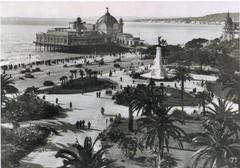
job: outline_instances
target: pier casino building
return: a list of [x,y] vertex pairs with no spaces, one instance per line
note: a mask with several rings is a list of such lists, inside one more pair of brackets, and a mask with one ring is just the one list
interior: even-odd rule
[[95,49],[101,50],[105,50],[116,48],[130,48],[143,45],[143,41],[138,37],[134,37],[131,34],[123,33],[123,27],[124,25],[122,17],[118,20],[112,16],[107,8],[106,14],[99,18],[95,24],[88,24],[82,21],[80,17],[77,18],[76,21],[69,23],[69,27],[65,28],[55,28],[47,30],[47,32],[36,33],[36,41],[34,41],[36,48],[37,49],[41,50],[42,46],[46,50],[55,50],[76,51],[85,51]]

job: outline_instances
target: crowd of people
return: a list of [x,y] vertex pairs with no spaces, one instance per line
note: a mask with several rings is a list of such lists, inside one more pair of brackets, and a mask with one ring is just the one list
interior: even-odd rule
[[77,121],[75,124],[77,129],[86,128],[90,129],[91,127],[91,122],[89,121],[86,126],[85,124],[85,120],[79,120],[81,121]]

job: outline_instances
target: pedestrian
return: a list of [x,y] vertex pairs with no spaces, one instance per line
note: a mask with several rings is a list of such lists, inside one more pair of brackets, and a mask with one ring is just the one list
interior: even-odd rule
[[79,128],[83,127],[82,126],[82,121],[80,119],[79,124]]
[[58,104],[58,98],[56,98],[56,104]]
[[96,92],[96,96],[98,99],[98,92]]
[[101,107],[101,114],[104,115],[104,109],[105,108]]
[[84,129],[85,125],[85,120],[83,120],[82,122],[82,126]]
[[77,129],[79,128],[79,122],[78,120],[75,124]]
[[71,109],[72,107],[72,103],[71,101],[69,106],[70,106]]
[[45,100],[45,95],[43,95],[43,100]]
[[91,125],[90,120],[88,123],[88,129],[90,129]]
[[112,75],[112,71],[110,69],[109,73],[109,77],[113,76]]
[[101,91],[99,91],[99,99],[101,96]]
[[120,77],[120,81],[122,82],[122,77]]

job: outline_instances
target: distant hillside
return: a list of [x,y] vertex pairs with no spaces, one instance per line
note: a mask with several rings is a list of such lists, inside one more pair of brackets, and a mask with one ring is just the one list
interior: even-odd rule
[[[20,25],[56,25],[67,26],[69,22],[71,22],[75,20],[77,18],[35,18],[17,17],[2,17],[1,20],[1,24],[5,24]],[[82,20],[87,22],[90,23],[94,23],[97,21],[98,17],[83,17]],[[126,17],[122,19],[125,21],[125,22],[135,20],[140,18],[138,17]],[[121,17],[115,17],[118,19]]]
[[[227,14],[228,13],[219,13],[215,14],[210,14],[205,16],[199,17],[190,17],[172,18],[155,18],[137,19],[133,21],[140,22],[172,22],[170,21],[179,22],[190,23],[194,22],[207,23],[217,23],[224,22],[226,18]],[[230,13],[230,15],[235,22],[239,22],[239,13]]]
[[74,19],[64,18],[32,18],[16,17],[5,17],[1,18],[1,24],[5,24],[22,25],[68,25],[68,22],[74,21]]

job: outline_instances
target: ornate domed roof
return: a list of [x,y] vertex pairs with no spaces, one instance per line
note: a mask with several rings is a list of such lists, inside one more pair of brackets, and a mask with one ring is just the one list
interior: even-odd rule
[[101,25],[99,24],[105,23],[107,27],[108,26],[111,26],[112,28],[113,24],[118,23],[118,22],[115,17],[113,17],[109,12],[107,7],[107,11],[106,14],[101,17],[97,20],[96,25]]

